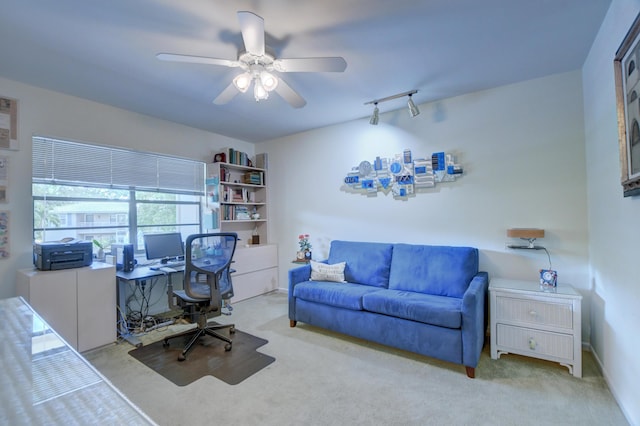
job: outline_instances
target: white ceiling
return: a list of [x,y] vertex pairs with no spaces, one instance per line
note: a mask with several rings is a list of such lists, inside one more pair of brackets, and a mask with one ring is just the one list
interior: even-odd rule
[[[418,104],[580,68],[612,0],[252,0],[117,0],[99,1],[77,0],[0,0],[0,76],[251,142],[259,142],[310,129],[370,116],[372,107],[364,102],[418,88],[414,101]],[[275,93],[267,100],[256,103],[250,92],[236,96],[228,105],[214,105],[212,101],[240,70],[218,66],[162,62],[154,56],[160,52],[235,59],[242,43],[236,11],[249,10],[264,18],[267,44],[282,58],[342,56],[348,64],[345,73],[288,73],[279,75],[308,102],[304,108],[294,109]],[[379,104],[381,112],[407,107],[405,98]]]

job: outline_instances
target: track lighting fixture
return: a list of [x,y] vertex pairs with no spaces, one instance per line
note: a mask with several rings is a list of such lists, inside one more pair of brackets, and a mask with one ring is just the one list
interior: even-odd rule
[[376,102],[374,103],[375,107],[369,123],[372,125],[378,125],[379,117],[379,110],[377,105],[378,103]]
[[410,116],[414,117],[421,113],[418,108],[414,103],[412,99],[412,95],[418,92],[418,90],[412,90],[410,91],[401,93],[383,98],[370,101],[365,103],[365,105],[374,104],[375,107],[369,123],[372,125],[377,125],[379,120],[379,112],[378,103],[384,102],[402,97],[407,96],[409,97],[408,104]]
[[409,93],[408,98],[409,96],[408,105],[410,115],[412,118],[420,114],[420,112],[418,108],[414,103],[412,99],[412,94],[410,94]]

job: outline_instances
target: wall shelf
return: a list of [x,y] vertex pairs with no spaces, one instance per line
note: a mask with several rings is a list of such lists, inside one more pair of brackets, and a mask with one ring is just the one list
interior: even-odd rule
[[531,247],[527,245],[507,245],[507,248],[512,249],[534,250],[545,250],[546,248],[542,246],[535,246]]

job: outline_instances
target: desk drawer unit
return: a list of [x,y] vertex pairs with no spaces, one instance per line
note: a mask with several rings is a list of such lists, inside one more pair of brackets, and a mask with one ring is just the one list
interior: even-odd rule
[[561,285],[553,292],[542,292],[537,282],[497,279],[493,279],[490,284],[491,352],[492,359],[498,359],[502,354],[514,353],[558,362],[567,367],[574,376],[581,377],[582,372],[581,361],[581,296],[571,286]]

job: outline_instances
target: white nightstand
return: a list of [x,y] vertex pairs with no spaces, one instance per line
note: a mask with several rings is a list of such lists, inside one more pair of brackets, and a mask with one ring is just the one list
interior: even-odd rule
[[502,354],[513,353],[557,362],[567,367],[575,377],[582,377],[581,306],[582,296],[570,285],[560,285],[552,292],[542,291],[538,282],[501,279],[496,278],[491,280],[489,285],[491,330],[491,358],[498,359]]

